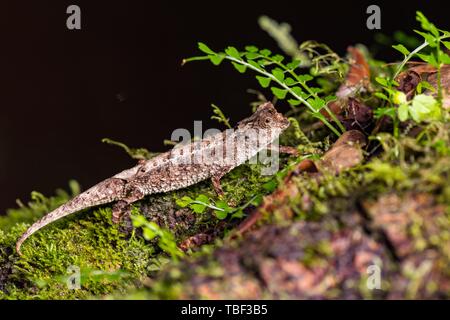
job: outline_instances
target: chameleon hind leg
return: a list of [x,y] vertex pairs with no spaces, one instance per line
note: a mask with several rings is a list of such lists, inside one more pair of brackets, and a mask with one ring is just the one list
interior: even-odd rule
[[145,195],[139,190],[135,189],[133,189],[128,195],[127,197],[118,201],[113,205],[112,210],[112,220],[114,224],[120,223],[120,222],[124,216],[129,216],[131,213],[131,204],[137,201],[142,199]]

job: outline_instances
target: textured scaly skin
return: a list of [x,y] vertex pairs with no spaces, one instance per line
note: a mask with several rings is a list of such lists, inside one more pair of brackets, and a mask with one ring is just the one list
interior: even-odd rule
[[271,144],[289,125],[289,121],[282,115],[277,112],[271,103],[265,103],[259,107],[253,115],[241,121],[234,130],[228,130],[206,138],[202,140],[177,147],[152,159],[142,162],[135,166],[99,183],[43,217],[32,225],[21,237],[17,242],[16,249],[19,254],[22,243],[35,232],[49,224],[66,216],[90,207],[116,202],[113,208],[113,219],[118,222],[120,214],[128,210],[130,204],[150,194],[161,193],[184,188],[210,178],[217,193],[221,194],[220,178],[228,172],[251,158]]

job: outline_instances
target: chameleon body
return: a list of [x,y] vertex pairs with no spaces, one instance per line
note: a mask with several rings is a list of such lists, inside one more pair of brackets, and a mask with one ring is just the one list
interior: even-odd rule
[[141,199],[147,195],[166,192],[184,188],[204,180],[211,178],[214,188],[220,196],[223,192],[220,185],[220,178],[228,172],[251,158],[271,144],[289,125],[289,121],[281,114],[277,112],[271,103],[266,103],[258,107],[253,115],[239,122],[234,129],[221,132],[201,140],[176,147],[169,151],[149,160],[139,162],[139,164],[97,184],[46,215],[35,223],[21,236],[16,245],[16,249],[19,254],[22,243],[30,236],[38,230],[49,224],[66,216],[90,207],[115,202],[113,206],[113,221],[117,223],[123,213],[129,211],[130,204]]

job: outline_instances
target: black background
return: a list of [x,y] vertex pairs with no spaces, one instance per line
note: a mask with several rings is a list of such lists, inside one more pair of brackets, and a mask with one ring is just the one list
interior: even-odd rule
[[[164,151],[163,139],[168,139],[174,129],[182,127],[193,130],[193,120],[204,120],[204,126],[218,126],[210,120],[212,103],[217,103],[234,122],[250,113],[248,104],[253,98],[245,89],[259,87],[252,77],[239,74],[228,65],[215,67],[205,61],[180,67],[181,59],[197,54],[196,43],[202,41],[219,50],[229,45],[242,46],[252,44],[277,51],[276,43],[258,27],[257,19],[262,13],[292,25],[294,35],[299,42],[311,39],[326,43],[343,55],[347,46],[356,43],[373,44],[375,32],[366,28],[366,7],[371,4],[379,4],[382,11],[382,32],[390,36],[396,30],[410,31],[415,26],[415,10],[420,9],[441,28],[450,30],[449,13],[444,1],[329,1],[198,1],[174,2],[152,1],[39,1],[2,1],[0,11],[0,212],[15,205],[15,198],[27,200],[32,189],[51,195],[57,187],[65,187],[69,179],[76,178],[85,188],[136,163],[116,147],[101,144],[101,139],[107,137],[125,142],[131,146],[145,147],[153,151]],[[80,5],[82,12],[82,30],[71,31],[66,28],[66,7],[71,4]],[[387,59],[400,59],[399,55],[386,47],[377,57]]]

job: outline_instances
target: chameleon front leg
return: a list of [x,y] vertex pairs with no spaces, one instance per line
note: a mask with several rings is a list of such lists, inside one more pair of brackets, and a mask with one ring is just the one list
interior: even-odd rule
[[122,217],[127,216],[131,214],[131,204],[137,201],[142,199],[145,196],[143,192],[138,189],[133,189],[129,192],[127,197],[118,201],[113,205],[112,210],[112,219],[113,223],[117,224],[121,221]]
[[297,148],[289,146],[279,146],[279,153],[290,154],[288,155],[295,156],[299,156],[299,150],[298,152]]
[[272,152],[276,152],[279,153],[288,154],[292,156],[299,156],[299,152],[297,149],[297,148],[289,146],[277,146],[279,147],[272,146],[268,146],[270,147],[266,148]]
[[225,174],[229,172],[231,168],[227,166],[228,167],[224,167],[217,171],[212,174],[211,179],[213,187],[215,191],[219,197],[223,197],[224,196],[224,192],[221,185],[220,180]]

